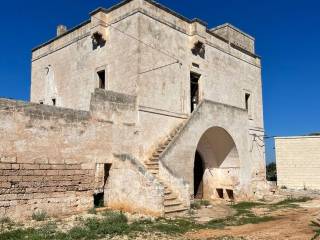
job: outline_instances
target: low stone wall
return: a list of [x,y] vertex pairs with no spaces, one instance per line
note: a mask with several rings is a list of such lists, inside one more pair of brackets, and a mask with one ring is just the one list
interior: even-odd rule
[[34,211],[41,210],[53,215],[83,210],[92,207],[92,188],[94,177],[94,170],[87,165],[87,159],[81,159],[79,154],[84,148],[81,144],[82,137],[89,122],[90,113],[81,111],[77,111],[4,99],[0,99],[0,213],[15,218],[30,216]]
[[190,186],[189,185],[185,180],[174,175],[174,173],[167,168],[161,161],[159,164],[159,175],[160,179],[162,179],[171,187],[174,192],[174,193],[178,195],[178,198],[183,204],[186,208],[189,208],[191,203],[190,198],[190,193],[189,195],[190,190]]
[[320,136],[298,136],[294,137],[281,137],[275,138],[276,159],[277,167],[277,184],[279,188],[297,189],[314,190],[320,190],[320,176],[319,172],[320,166]]
[[105,201],[109,207],[122,210],[129,212],[135,212],[142,213],[154,216],[163,216],[164,210],[164,188],[153,175],[149,173],[139,161],[130,155],[123,154],[114,156],[120,161],[116,161],[110,174],[110,180],[106,187]]
[[[5,99],[0,99],[0,216],[9,216],[13,218],[22,218],[31,216],[34,211],[42,210],[51,215],[67,214],[88,209],[94,206],[94,193],[101,191],[106,183],[105,193],[108,197],[106,203],[112,207],[156,215],[161,215],[163,211],[163,190],[153,177],[142,171],[141,165],[124,163],[122,159],[114,156],[121,155],[137,156],[138,144],[134,143],[136,128],[136,120],[137,110],[135,97],[106,91],[97,90],[92,97],[90,112],[55,107]],[[101,174],[101,167],[106,164],[112,165],[107,182]],[[123,208],[130,205],[130,209]]]
[[92,207],[92,191],[93,170],[83,170],[80,164],[73,164],[69,165],[65,164],[24,164],[17,161],[14,163],[0,163],[0,216],[8,215],[12,218],[23,218],[32,215],[32,213],[38,210],[44,211],[51,215],[56,215],[70,213],[87,209]]

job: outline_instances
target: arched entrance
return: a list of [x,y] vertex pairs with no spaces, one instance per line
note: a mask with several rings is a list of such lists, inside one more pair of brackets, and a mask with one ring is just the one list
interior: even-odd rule
[[237,148],[233,139],[229,133],[225,129],[218,127],[212,127],[205,131],[201,137],[198,143],[195,155],[194,164],[194,197],[197,198],[213,199],[218,198],[234,198],[234,191],[239,184],[239,178],[240,162]]

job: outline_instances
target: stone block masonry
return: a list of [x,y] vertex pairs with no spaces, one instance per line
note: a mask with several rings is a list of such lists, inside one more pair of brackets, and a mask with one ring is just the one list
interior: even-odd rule
[[296,137],[280,137],[275,139],[276,157],[277,167],[278,187],[286,187],[292,189],[309,189],[320,190],[320,136],[298,136]]
[[[85,210],[93,207],[93,196],[97,187],[104,187],[114,194],[108,194],[106,205],[131,206],[131,211],[138,211],[133,202],[140,200],[138,206],[146,205],[144,201],[143,192],[137,198],[141,197],[142,199],[131,198],[129,204],[125,198],[122,203],[117,195],[122,194],[126,195],[127,188],[123,188],[119,191],[111,186],[118,187],[128,180],[133,181],[147,185],[150,190],[154,189],[156,202],[151,208],[154,215],[161,215],[162,202],[161,187],[155,185],[153,177],[147,177],[145,172],[141,171],[144,167],[134,165],[117,163],[113,154],[134,153],[134,148],[129,142],[119,140],[125,133],[130,140],[130,133],[135,131],[134,117],[128,120],[128,116],[134,116],[135,108],[135,98],[129,96],[98,90],[92,96],[92,112],[74,110],[4,99],[0,99],[0,216],[9,216],[15,219],[31,216],[34,211],[41,210],[51,215],[66,214]],[[134,173],[129,176],[123,175],[105,181],[104,177],[96,178],[96,165],[111,164],[110,175],[120,170],[126,173],[127,169]],[[112,144],[113,140],[119,144]]]

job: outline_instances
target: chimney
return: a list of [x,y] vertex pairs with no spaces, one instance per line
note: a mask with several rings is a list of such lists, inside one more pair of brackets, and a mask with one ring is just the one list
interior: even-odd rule
[[59,36],[67,32],[67,27],[64,25],[58,25],[57,28],[57,36]]

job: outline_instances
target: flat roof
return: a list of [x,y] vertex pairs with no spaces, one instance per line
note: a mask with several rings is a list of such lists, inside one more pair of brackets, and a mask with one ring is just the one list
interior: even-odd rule
[[[180,14],[161,4],[155,1],[151,0],[143,0],[171,14],[180,19],[189,23],[197,22],[205,26],[207,30],[206,32],[211,35],[225,42],[227,42],[224,38],[218,35],[208,28],[208,24],[204,21],[200,19],[196,18],[192,19],[192,20]],[[91,19],[88,20],[72,28],[61,35],[55,37],[46,42],[39,45],[32,49],[32,53],[33,52],[59,39],[80,28],[85,25],[90,23]],[[90,17],[91,16],[99,12],[109,13],[110,12],[117,9],[130,2],[134,0],[124,0],[114,5],[109,8],[106,8],[100,7],[91,12],[90,13]],[[260,60],[260,56],[259,56],[231,43],[232,47],[254,58],[259,58]],[[254,38],[248,34],[245,33],[239,29],[228,23],[215,27],[218,28],[224,26],[229,26],[250,38],[254,40]]]
[[274,139],[294,139],[309,138],[320,138],[320,134],[319,136],[315,135],[311,135],[313,136],[290,136],[278,137],[274,137]]

